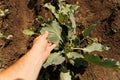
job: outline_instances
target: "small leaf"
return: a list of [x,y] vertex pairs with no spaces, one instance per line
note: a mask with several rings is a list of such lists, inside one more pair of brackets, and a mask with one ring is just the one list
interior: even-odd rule
[[93,43],[84,48],[81,48],[81,50],[83,50],[84,52],[88,52],[91,53],[89,52],[99,51],[97,52],[108,51],[109,49],[110,48],[99,43]]
[[36,20],[38,23],[42,23],[43,21],[43,17],[42,16],[38,16],[38,18],[36,18]]
[[67,73],[61,72],[60,75],[60,80],[72,80],[72,78],[70,74],[70,71],[66,72]]
[[83,58],[83,56],[76,52],[70,52],[65,55],[70,59]]
[[26,36],[27,35],[31,36],[35,34],[36,33],[32,30],[30,29],[27,29],[23,30],[23,32]]
[[10,13],[9,10],[10,9],[1,10],[0,8],[0,17],[4,17]]
[[49,33],[48,40],[49,41],[53,43],[57,43],[56,44],[60,43],[60,39],[62,42],[61,33],[62,30],[59,24],[55,19],[54,21],[52,21],[48,23],[43,24],[43,26],[40,31],[41,35],[42,34],[46,31],[50,32]]
[[112,59],[106,59],[108,58],[102,59],[98,56],[92,55],[88,53],[85,53],[83,54],[84,58],[82,58],[89,62],[94,64],[108,68],[111,68],[116,70],[120,70],[120,66],[119,62]]
[[3,38],[9,40],[14,36],[12,35],[10,35],[6,36],[1,33],[0,34],[0,38]]
[[80,44],[80,40],[77,36],[73,41],[74,47],[79,47],[78,43],[79,44]]
[[68,19],[69,18],[65,15],[61,14],[59,14],[58,20],[59,22],[64,24]]
[[60,76],[60,80],[72,80],[72,77],[69,70],[66,70],[68,69],[64,67],[61,69]]
[[14,37],[13,36],[13,35],[9,35],[5,38],[9,40]]
[[62,53],[52,53],[48,59],[43,66],[45,68],[51,65],[58,65],[64,62],[65,60],[65,58],[60,54]]
[[83,40],[82,38],[81,42],[88,37],[92,30],[93,30],[97,27],[99,23],[95,23],[97,24],[93,24],[88,27],[89,28],[84,29],[82,33],[83,35]]
[[5,37],[1,32],[0,34],[0,38],[4,38]]

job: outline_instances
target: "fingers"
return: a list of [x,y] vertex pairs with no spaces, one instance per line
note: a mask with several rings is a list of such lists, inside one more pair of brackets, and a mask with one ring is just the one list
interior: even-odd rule
[[42,40],[46,40],[48,36],[48,31],[47,31],[42,35],[40,35],[34,39],[34,43],[35,42],[40,39],[42,38]]
[[57,46],[56,44],[52,44],[49,48],[50,52],[51,51]]
[[41,36],[45,39],[47,39],[48,35],[48,31],[44,31],[46,32]]

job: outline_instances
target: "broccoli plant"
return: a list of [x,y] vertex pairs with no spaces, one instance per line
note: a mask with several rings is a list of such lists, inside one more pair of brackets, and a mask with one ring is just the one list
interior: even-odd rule
[[[102,60],[96,53],[93,52],[97,52],[108,51],[110,48],[104,45],[103,45],[96,40],[91,38],[90,37],[89,35],[94,28],[97,27],[98,23],[93,24],[89,26],[82,31],[83,38],[82,39],[77,36],[76,29],[77,26],[76,25],[74,14],[75,14],[78,12],[79,6],[65,3],[65,0],[58,0],[57,7],[53,5],[50,3],[46,3],[42,6],[48,9],[54,15],[54,19],[48,19],[48,21],[42,22],[41,21],[42,17],[39,16],[36,20],[40,23],[40,27],[38,30],[39,33],[42,34],[46,31],[48,31],[49,32],[48,41],[54,43],[58,44],[57,48],[54,50],[52,52],[50,56],[43,66],[42,72],[39,77],[38,80],[50,80],[50,76],[52,75],[49,71],[45,71],[50,68],[50,70],[52,65],[53,69],[52,71],[57,71],[59,75],[58,79],[61,80],[74,80],[76,75],[75,71],[71,68],[68,66],[71,66],[77,69],[81,67],[82,66],[87,67],[87,63],[91,63],[108,68],[111,68],[116,70],[120,70],[120,66],[119,62],[112,59],[103,58]],[[28,35],[33,35],[36,33],[32,30],[26,30],[26,33],[24,29],[24,33]],[[88,45],[85,47],[80,47],[80,44],[86,40]]]

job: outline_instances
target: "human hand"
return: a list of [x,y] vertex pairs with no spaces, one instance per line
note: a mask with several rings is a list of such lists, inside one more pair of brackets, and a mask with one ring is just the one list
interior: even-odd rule
[[33,45],[31,50],[33,51],[31,52],[35,52],[39,54],[40,54],[40,55],[44,60],[45,61],[48,57],[49,56],[51,51],[56,47],[56,44],[53,44],[47,41],[48,33],[48,31],[47,31],[42,35],[41,35],[34,39],[36,40],[33,41]]

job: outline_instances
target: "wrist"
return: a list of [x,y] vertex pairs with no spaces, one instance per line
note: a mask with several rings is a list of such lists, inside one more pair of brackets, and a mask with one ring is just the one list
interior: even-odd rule
[[31,48],[33,49],[29,50],[27,54],[32,57],[36,60],[38,60],[43,64],[45,60],[43,54],[43,52],[39,51],[35,50],[37,49]]

